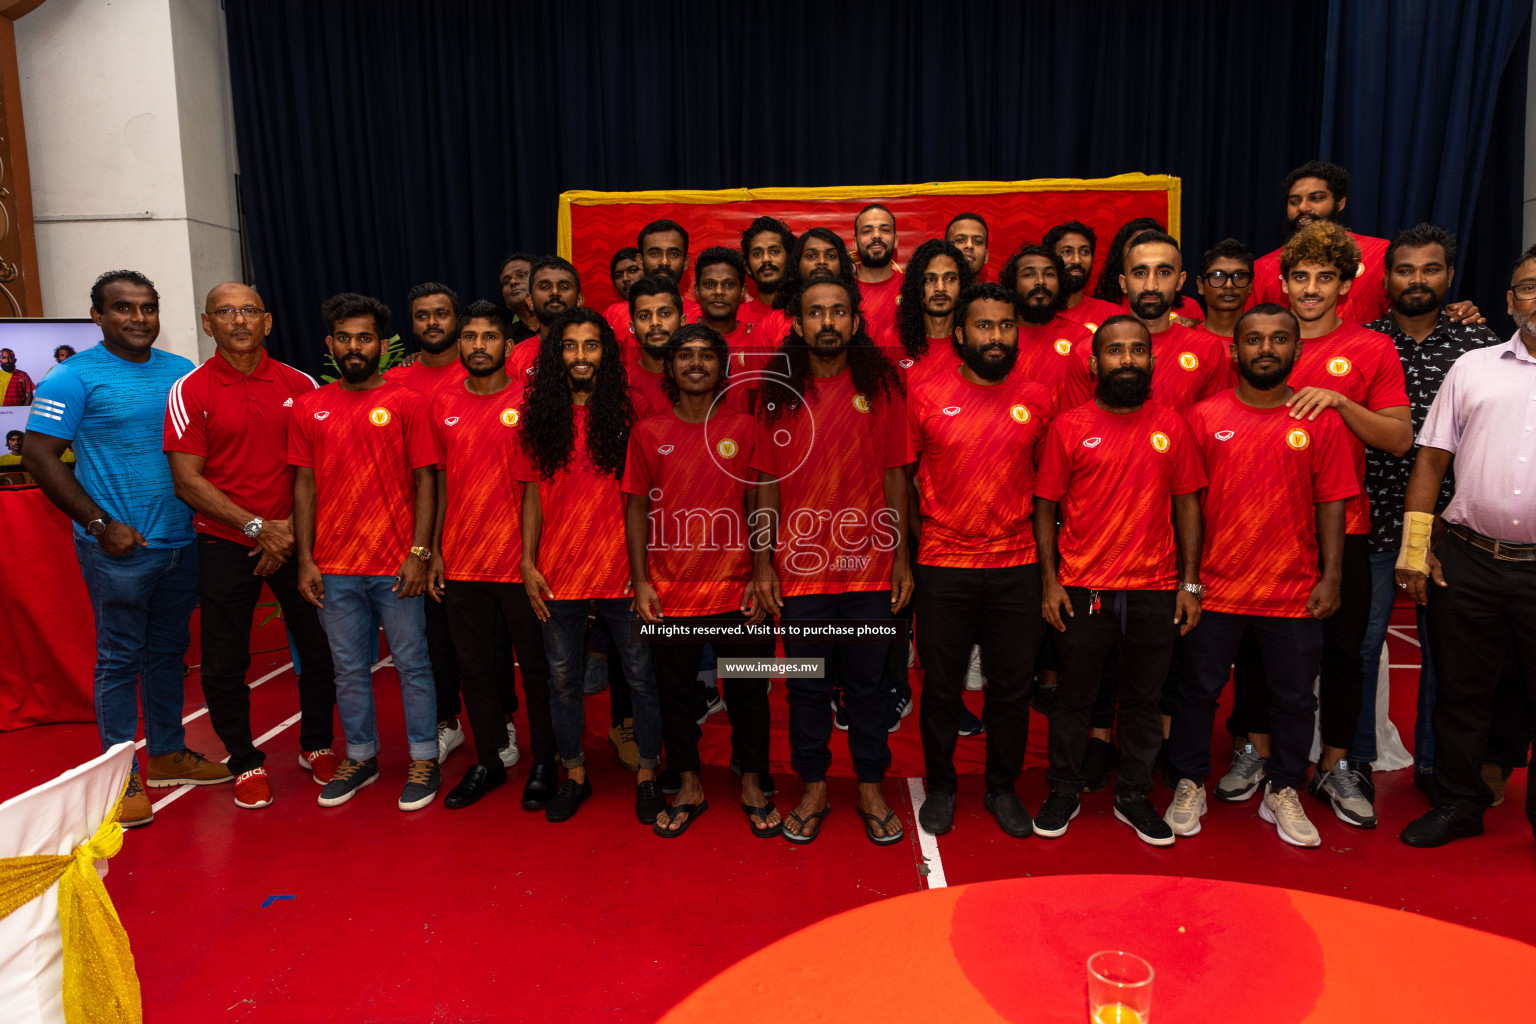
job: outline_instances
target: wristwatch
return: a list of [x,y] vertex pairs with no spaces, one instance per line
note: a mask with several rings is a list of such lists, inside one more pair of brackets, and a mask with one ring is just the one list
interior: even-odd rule
[[258,537],[262,530],[264,525],[264,520],[259,517],[255,517],[243,527],[244,534],[249,538],[254,539]]
[[1202,584],[1180,583],[1180,591],[1192,594],[1198,600],[1202,600],[1206,593],[1206,586]]
[[85,530],[90,536],[99,537],[103,535],[107,526],[111,520],[105,516],[88,522],[85,526]]
[[414,546],[410,548],[410,554],[415,555],[420,558],[423,562],[430,562],[431,558],[431,550],[424,546]]

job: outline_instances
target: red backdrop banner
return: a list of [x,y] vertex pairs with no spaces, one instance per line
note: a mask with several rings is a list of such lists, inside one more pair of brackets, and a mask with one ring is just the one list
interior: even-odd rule
[[1038,242],[1052,225],[1076,218],[1095,230],[1103,247],[1126,220],[1150,216],[1166,224],[1177,238],[1180,227],[1180,178],[1158,175],[1127,174],[1101,179],[1040,179],[1010,182],[958,182],[900,186],[872,186],[798,189],[780,188],[703,191],[606,192],[572,191],[560,195],[558,252],[578,267],[586,306],[601,310],[619,298],[607,272],[612,253],[635,244],[641,227],[663,217],[681,223],[690,233],[690,268],[682,283],[686,294],[692,287],[691,261],[708,246],[739,248],[742,232],[755,217],[769,215],[784,221],[797,234],[820,224],[840,232],[852,253],[853,219],[862,206],[878,200],[894,213],[898,236],[897,265],[923,241],[941,236],[950,219],[960,212],[978,212],[988,223],[990,237],[986,276],[992,280],[1009,255],[1024,242]]

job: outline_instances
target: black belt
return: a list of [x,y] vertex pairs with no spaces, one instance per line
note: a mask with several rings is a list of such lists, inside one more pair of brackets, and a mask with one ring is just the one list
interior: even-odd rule
[[1512,561],[1536,561],[1536,544],[1514,544],[1487,537],[1458,524],[1448,524],[1449,532],[1477,548],[1493,554],[1495,558]]

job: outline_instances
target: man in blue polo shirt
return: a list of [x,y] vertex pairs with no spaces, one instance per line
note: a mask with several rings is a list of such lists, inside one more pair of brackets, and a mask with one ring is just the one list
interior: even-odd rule
[[[39,386],[29,418],[22,464],[47,497],[75,521],[75,547],[95,615],[98,653],[94,681],[96,715],[103,748],[135,740],[140,698],[135,681],[142,679],[148,786],[204,785],[232,781],[228,768],[186,748],[182,723],[184,658],[190,639],[190,616],[196,601],[196,554],[191,510],[177,498],[162,446],[162,421],[171,385],[194,368],[188,359],[152,348],[159,332],[158,295],[152,282],[138,272],[123,270],[104,273],[92,287],[92,318],[102,329],[102,343],[57,366]],[[124,828],[150,824],[154,814],[135,763],[119,816]],[[73,475],[59,458],[71,444],[77,458]]]

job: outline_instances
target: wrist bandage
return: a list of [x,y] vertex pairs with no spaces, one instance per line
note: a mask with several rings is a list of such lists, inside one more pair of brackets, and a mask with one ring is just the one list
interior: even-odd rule
[[1432,528],[1435,517],[1432,513],[1416,512],[1412,511],[1405,513],[1400,552],[1395,567],[1419,572],[1427,576],[1429,572],[1427,557],[1429,551]]

